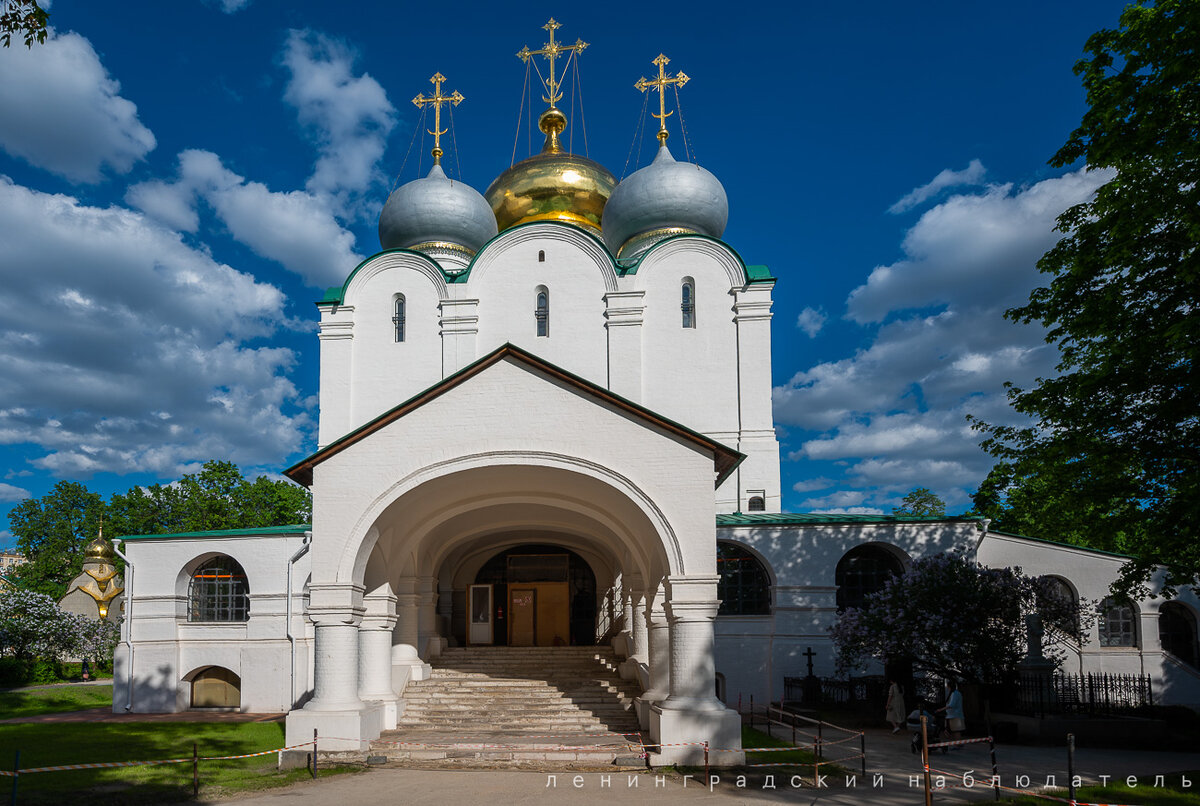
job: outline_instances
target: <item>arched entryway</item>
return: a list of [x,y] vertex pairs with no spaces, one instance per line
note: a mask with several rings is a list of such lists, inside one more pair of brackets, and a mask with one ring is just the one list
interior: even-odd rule
[[[465,629],[456,638],[469,645],[554,646],[583,646],[596,644],[597,583],[596,574],[586,560],[574,551],[560,546],[538,543],[518,546],[497,553],[480,568],[470,589],[466,609],[461,620]],[[484,627],[490,615],[490,630]],[[461,621],[455,613],[454,625]]]
[[229,669],[218,666],[209,666],[198,671],[191,680],[191,708],[239,708],[241,704],[241,678]]

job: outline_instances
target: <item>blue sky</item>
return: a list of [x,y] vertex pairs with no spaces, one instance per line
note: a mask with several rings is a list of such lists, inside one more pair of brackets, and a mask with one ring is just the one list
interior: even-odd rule
[[[272,0],[187,0],[102,4],[54,0],[47,44],[0,51],[0,512],[67,477],[104,494],[178,477],[211,458],[232,459],[250,474],[275,473],[315,448],[317,357],[314,299],[377,248],[377,214],[393,183],[415,178],[430,165],[412,101],[438,70],[467,98],[455,111],[446,168],[481,191],[529,147],[517,128],[525,71],[515,52],[544,43],[546,18],[558,18],[560,39],[589,41],[578,71],[583,110],[568,131],[574,151],[585,152],[621,177],[652,156],[654,120],[636,141],[643,98],[632,86],[661,51],[693,79],[680,93],[690,154],[724,182],[731,207],[725,238],[750,263],[769,265],[776,276],[773,363],[786,510],[888,512],[910,488],[928,485],[960,511],[991,464],[964,417],[1010,422],[1001,384],[1051,374],[1056,358],[1038,328],[1006,323],[1001,312],[1024,301],[1040,279],[1033,262],[1051,245],[1056,214],[1087,197],[1104,176],[1046,165],[1084,113],[1083,92],[1071,69],[1091,31],[1117,25],[1121,2],[892,3],[756,5],[532,4],[279,3]],[[676,115],[670,146],[683,157]],[[12,540],[0,520],[0,546]]]

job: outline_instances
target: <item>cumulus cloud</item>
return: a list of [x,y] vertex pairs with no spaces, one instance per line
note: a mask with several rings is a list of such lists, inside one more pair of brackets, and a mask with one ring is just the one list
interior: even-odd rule
[[69,196],[45,194],[0,178],[0,272],[6,279],[0,294],[5,310],[0,326],[0,444],[36,444],[44,452],[30,464],[61,476],[84,477],[101,470],[176,475],[197,461],[219,456],[247,465],[274,463],[301,447],[311,429],[310,417],[288,375],[297,358],[291,350],[258,344],[286,326],[283,293],[184,244],[179,235],[128,209],[90,207]]
[[819,363],[802,371],[774,390],[776,422],[791,427],[788,460],[822,462],[842,469],[843,477],[818,489],[843,488],[839,495],[864,490],[867,494],[859,501],[827,495],[804,503],[818,508],[887,505],[892,494],[923,485],[936,491],[952,510],[963,507],[994,461],[977,447],[981,435],[970,430],[968,413],[995,424],[1019,422],[1007,403],[1004,382],[1029,386],[1036,377],[1052,376],[1058,357],[1040,325],[1018,325],[1003,319],[1004,310],[1025,303],[1031,290],[1047,280],[1036,269],[1036,260],[1056,242],[1055,219],[1066,208],[1087,199],[1111,174],[1082,170],[1027,187],[993,186],[980,195],[954,195],[923,214],[905,236],[903,260],[877,269],[847,298],[847,318],[875,331],[868,344],[843,359]]
[[30,492],[26,489],[5,483],[0,483],[0,501],[7,502],[15,502],[23,500],[30,497]]
[[298,118],[318,147],[320,154],[306,188],[313,195],[332,197],[341,211],[351,211],[360,194],[383,182],[385,178],[376,166],[385,149],[388,135],[396,123],[396,112],[381,85],[370,74],[355,75],[353,71],[356,54],[345,44],[317,32],[292,30],[289,34],[281,59],[290,74],[283,99],[297,110]]
[[251,0],[220,0],[221,10],[227,14],[232,14],[248,6]]
[[979,159],[972,159],[966,169],[959,171],[944,169],[940,172],[928,183],[916,188],[892,205],[888,211],[894,214],[903,213],[919,205],[938,194],[942,190],[952,187],[981,184],[986,171]]
[[247,246],[259,256],[275,261],[305,279],[312,286],[323,287],[339,281],[363,258],[354,251],[355,236],[340,225],[325,200],[306,191],[274,192],[261,183],[250,181],[226,168],[217,154],[201,150],[186,150],[179,155],[179,176],[175,182],[150,181],[131,187],[125,197],[129,203],[171,227],[185,231],[195,231],[198,221],[195,205],[199,199],[205,201],[234,239]]
[[823,310],[805,307],[798,316],[797,325],[809,338],[814,338],[820,332],[828,318]]
[[136,104],[120,96],[120,84],[110,77],[89,41],[76,33],[54,34],[44,44],[29,49],[22,47],[0,48],[0,147],[12,155],[74,182],[99,182],[106,170],[125,174],[157,144],[154,135],[139,121]]

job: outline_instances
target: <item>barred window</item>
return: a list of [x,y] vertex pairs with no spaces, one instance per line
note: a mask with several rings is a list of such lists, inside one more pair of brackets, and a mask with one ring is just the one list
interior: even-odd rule
[[189,589],[188,622],[243,622],[248,620],[249,601],[248,597],[249,591],[245,572],[237,562],[228,556],[220,555],[207,561],[192,574]]
[[1178,602],[1166,602],[1159,610],[1159,629],[1161,646],[1165,651],[1195,667],[1200,667],[1200,654],[1197,643],[1197,623],[1193,614],[1186,605]]
[[717,566],[719,577],[718,596],[721,600],[718,615],[770,615],[770,580],[765,567],[750,551],[733,543],[717,542]]
[[394,334],[395,342],[399,343],[405,341],[406,331],[406,301],[404,295],[396,295],[394,303],[394,312],[392,320],[394,324]]
[[548,291],[545,287],[539,286],[536,295],[535,315],[536,329],[536,335],[539,337],[548,337],[549,312],[548,295]]
[[761,512],[765,511],[765,500],[763,496],[759,495],[753,495],[748,500],[748,512]]
[[903,573],[903,568],[899,560],[889,551],[879,546],[871,545],[860,545],[845,554],[839,562],[835,570],[835,576],[837,609],[841,611],[847,608],[861,608],[868,596],[882,589],[889,578]]
[[1137,647],[1136,610],[1129,601],[1108,597],[1099,606],[1099,644],[1103,647]]
[[681,288],[681,297],[682,327],[688,329],[695,328],[695,295],[694,282],[689,278],[685,278],[682,283]]

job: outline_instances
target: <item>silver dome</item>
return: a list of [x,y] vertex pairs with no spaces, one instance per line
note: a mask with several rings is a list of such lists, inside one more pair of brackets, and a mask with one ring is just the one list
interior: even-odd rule
[[602,222],[603,237],[610,250],[622,257],[629,257],[664,237],[685,232],[721,237],[728,219],[728,203],[724,188],[714,175],[695,164],[675,161],[664,142],[651,165],[635,172],[618,184],[605,207]]
[[405,184],[393,191],[384,206],[379,219],[379,236],[382,249],[434,247],[450,245],[466,249],[472,254],[497,233],[496,219],[490,207],[481,194],[466,184],[448,178],[439,164],[435,164],[426,177]]

